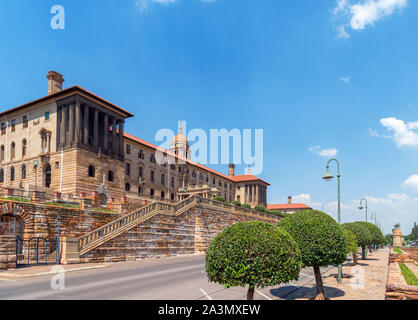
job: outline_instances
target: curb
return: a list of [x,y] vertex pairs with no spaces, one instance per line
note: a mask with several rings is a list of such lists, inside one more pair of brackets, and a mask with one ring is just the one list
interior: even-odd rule
[[[16,278],[14,279],[30,278],[43,276],[50,275],[54,275],[60,273],[60,271],[49,271],[47,272],[31,273],[15,274],[6,272],[2,273],[0,271],[0,279],[4,278],[9,279],[11,279]],[[102,265],[85,267],[75,268],[65,269],[64,267],[64,272],[66,273],[83,271],[95,269],[100,269],[107,268],[111,266],[112,265],[108,264],[106,265]],[[57,266],[51,266],[53,267],[51,268],[55,267]]]

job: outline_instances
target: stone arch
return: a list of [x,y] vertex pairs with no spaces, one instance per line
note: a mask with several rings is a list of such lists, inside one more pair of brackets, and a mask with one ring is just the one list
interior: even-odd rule
[[0,234],[12,234],[13,228],[14,214],[16,217],[16,223],[17,221],[16,228],[17,234],[20,239],[23,239],[25,230],[27,223],[31,218],[29,214],[20,206],[11,202],[0,205]]

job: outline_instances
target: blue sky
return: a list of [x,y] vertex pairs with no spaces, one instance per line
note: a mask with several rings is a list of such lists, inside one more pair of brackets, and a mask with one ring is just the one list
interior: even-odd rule
[[[51,68],[65,75],[65,87],[77,84],[131,111],[137,116],[127,122],[127,131],[151,142],[159,128],[176,129],[178,120],[187,120],[188,128],[264,129],[264,170],[260,177],[270,182],[269,203],[284,203],[289,195],[336,216],[336,182],[325,183],[321,180],[327,160],[334,155],[341,161],[342,181],[343,222],[364,219],[364,214],[357,209],[360,198],[368,197],[369,213],[376,212],[385,232],[390,231],[395,223],[400,222],[404,231],[409,234],[414,221],[418,221],[418,125],[417,120],[418,46],[414,30],[418,30],[418,6],[412,0],[315,0],[219,0],[213,1],[191,0],[122,0],[81,1],[67,0],[2,0],[0,4],[0,37],[2,41],[0,83],[0,109],[8,109],[47,94],[46,74]],[[52,5],[65,7],[65,30],[53,30],[50,25]],[[226,166],[214,166],[217,170],[227,171]],[[237,173],[245,172],[241,165]]]

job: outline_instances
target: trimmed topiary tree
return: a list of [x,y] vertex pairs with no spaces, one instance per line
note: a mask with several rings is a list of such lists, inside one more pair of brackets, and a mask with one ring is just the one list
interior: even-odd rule
[[320,211],[312,210],[302,210],[284,219],[277,224],[286,231],[294,238],[300,249],[304,266],[311,266],[314,270],[317,288],[317,295],[313,299],[321,300],[325,300],[324,289],[320,268],[332,264],[339,264],[345,261],[348,253],[346,241],[341,227],[332,217]]
[[346,228],[343,228],[344,235],[346,239],[347,243],[347,248],[348,252],[352,254],[353,258],[353,265],[358,265],[357,258],[358,245],[355,234],[353,232]]
[[383,238],[384,237],[380,229],[375,225],[371,223],[367,222],[357,222],[360,224],[364,226],[369,232],[371,236],[369,245],[371,249],[373,244],[375,246],[382,244]]
[[239,207],[241,206],[241,203],[238,201],[233,201],[233,204]]
[[238,286],[244,287],[249,286],[247,297],[248,300],[253,300],[255,288],[260,287],[273,286],[288,282],[292,280],[298,279],[302,263],[299,248],[295,242],[289,234],[273,225],[261,222],[241,222],[229,227],[216,236],[209,246],[206,255],[206,271],[209,281],[218,283],[228,288]]
[[366,253],[367,247],[367,246],[371,244],[372,240],[372,237],[367,227],[365,226],[360,222],[355,222],[351,223],[346,223],[342,225],[342,227],[349,230],[355,234],[358,245],[362,248],[362,258],[364,261],[367,257]]

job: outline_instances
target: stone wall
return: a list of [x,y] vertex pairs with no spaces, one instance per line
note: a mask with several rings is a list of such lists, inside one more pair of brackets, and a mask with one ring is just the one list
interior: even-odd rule
[[[149,220],[137,226],[125,233],[109,241],[95,249],[87,253],[81,257],[81,262],[113,262],[149,258],[153,258],[200,253],[204,253],[212,240],[216,235],[227,227],[238,222],[246,221],[259,220],[250,215],[246,215],[242,213],[211,208],[203,205],[198,205],[178,216],[166,214],[158,214]],[[277,223],[276,217],[270,219],[262,219],[266,222],[273,223]]]
[[417,262],[418,264],[418,248],[399,248],[405,253],[401,254],[396,253],[392,248],[389,255],[389,264],[392,263],[412,263]]
[[13,236],[0,236],[0,270],[5,269],[11,269],[16,268],[16,238]]

